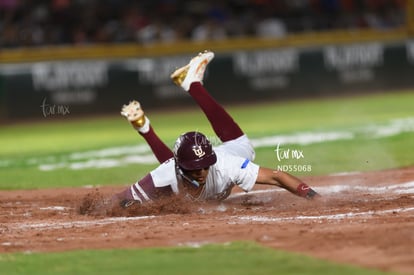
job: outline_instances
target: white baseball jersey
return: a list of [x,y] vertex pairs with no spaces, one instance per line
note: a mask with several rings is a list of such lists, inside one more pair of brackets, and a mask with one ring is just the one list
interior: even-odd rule
[[[234,140],[226,142],[214,149],[217,157],[217,162],[210,167],[205,184],[201,193],[198,199],[207,200],[219,200],[224,199],[229,196],[232,188],[236,185],[245,191],[250,191],[253,187],[258,176],[259,166],[251,161],[254,157],[254,150],[246,135]],[[174,193],[179,193],[178,183],[175,160],[172,158],[159,166],[138,182],[131,186],[131,192],[134,199],[142,202],[155,199],[162,195],[168,195]]]

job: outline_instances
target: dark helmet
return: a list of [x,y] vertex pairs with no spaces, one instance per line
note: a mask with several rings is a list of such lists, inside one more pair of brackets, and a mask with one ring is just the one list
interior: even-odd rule
[[176,162],[181,169],[188,170],[196,170],[208,167],[216,163],[217,159],[216,155],[213,150],[210,142],[205,135],[199,132],[188,132],[181,135],[177,140],[174,147],[174,154]]

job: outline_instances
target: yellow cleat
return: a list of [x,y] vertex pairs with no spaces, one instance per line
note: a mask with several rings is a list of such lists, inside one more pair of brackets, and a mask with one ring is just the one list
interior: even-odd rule
[[188,64],[178,69],[171,74],[171,78],[173,81],[177,86],[181,86],[183,82],[186,77],[190,66]]

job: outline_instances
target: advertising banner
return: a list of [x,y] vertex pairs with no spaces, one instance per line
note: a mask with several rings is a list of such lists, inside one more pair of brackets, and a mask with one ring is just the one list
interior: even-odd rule
[[[328,45],[317,47],[307,47],[263,49],[217,53],[215,59],[209,65],[205,75],[205,85],[216,99],[224,103],[287,99],[288,98],[311,98],[319,96],[332,96],[356,93],[366,93],[414,87],[414,40],[389,43],[376,42],[339,45]],[[175,69],[184,65],[191,59],[192,54],[185,55],[109,60],[54,61],[18,64],[0,64],[0,120],[33,118],[69,112],[73,115],[106,114],[117,113],[122,105],[134,99],[139,100],[147,109],[165,107],[178,107],[192,104],[191,98],[172,83],[170,75]]]

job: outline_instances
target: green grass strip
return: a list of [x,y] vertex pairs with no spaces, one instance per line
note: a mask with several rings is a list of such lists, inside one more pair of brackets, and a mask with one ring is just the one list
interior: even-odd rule
[[332,263],[324,260],[314,259],[310,257],[293,253],[284,252],[263,247],[253,243],[245,242],[235,242],[237,243],[205,245],[199,248],[184,247],[166,248],[154,248],[135,250],[121,249],[123,250],[78,251],[58,253],[24,254],[0,254],[0,269],[3,274],[39,274],[43,275],[48,274],[149,274],[167,274],[171,275],[198,274],[226,274],[249,275],[288,274],[314,275],[333,274],[337,275],[348,274],[362,274],[366,275],[389,274],[378,271]]

